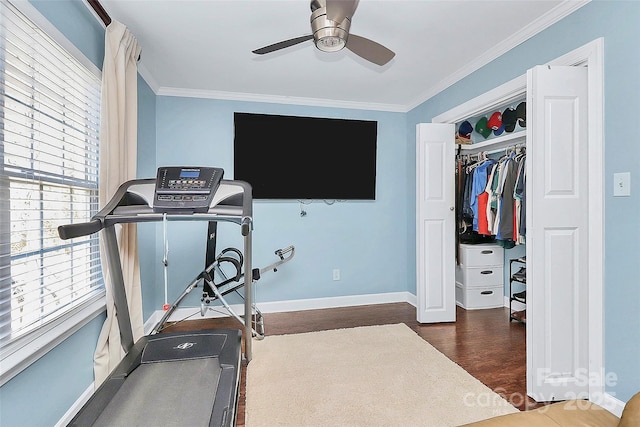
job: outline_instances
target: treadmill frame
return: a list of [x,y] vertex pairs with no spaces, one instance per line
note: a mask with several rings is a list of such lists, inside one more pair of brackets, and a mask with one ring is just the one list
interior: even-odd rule
[[[111,199],[89,222],[63,225],[58,228],[60,237],[65,240],[102,231],[106,250],[106,260],[111,276],[113,296],[115,304],[123,349],[127,354],[134,345],[132,329],[128,308],[125,286],[115,228],[116,224],[164,221],[165,216],[168,221],[206,221],[229,222],[238,224],[243,238],[243,275],[245,291],[244,306],[244,334],[245,338],[244,359],[248,364],[252,358],[252,323],[253,319],[252,284],[252,232],[253,228],[252,209],[252,190],[250,184],[244,181],[222,179],[206,213],[164,212],[154,212],[153,206],[156,178],[130,180],[123,183]],[[156,327],[152,334],[160,328]]]

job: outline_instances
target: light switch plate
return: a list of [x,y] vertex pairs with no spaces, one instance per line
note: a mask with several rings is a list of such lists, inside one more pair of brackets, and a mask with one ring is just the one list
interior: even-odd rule
[[630,196],[630,172],[626,172],[622,173],[614,173],[613,180],[614,184],[613,195],[616,196]]

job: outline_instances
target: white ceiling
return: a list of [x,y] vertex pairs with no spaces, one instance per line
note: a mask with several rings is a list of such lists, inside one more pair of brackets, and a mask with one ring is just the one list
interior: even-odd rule
[[513,47],[585,4],[582,0],[361,0],[352,20],[350,33],[374,40],[395,52],[396,56],[382,67],[368,62],[346,49],[332,53],[321,52],[309,41],[267,55],[254,55],[252,50],[277,42],[312,33],[309,21],[311,13],[309,0],[99,0],[110,17],[124,23],[143,46],[138,70],[157,95],[166,95],[369,109],[387,111],[408,111]]

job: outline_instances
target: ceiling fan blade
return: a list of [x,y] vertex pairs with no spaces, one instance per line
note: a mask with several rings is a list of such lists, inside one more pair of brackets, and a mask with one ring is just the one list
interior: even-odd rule
[[395,55],[395,53],[384,46],[378,43],[363,37],[352,34],[350,34],[345,47],[359,56],[371,62],[381,66],[389,62]]
[[260,54],[260,55],[272,52],[295,45],[304,42],[304,41],[313,39],[313,35],[311,34],[291,39],[275,43],[252,51],[255,54]]
[[358,5],[359,0],[326,0],[326,15],[328,19],[338,23],[340,23],[347,17],[351,18],[355,12]]

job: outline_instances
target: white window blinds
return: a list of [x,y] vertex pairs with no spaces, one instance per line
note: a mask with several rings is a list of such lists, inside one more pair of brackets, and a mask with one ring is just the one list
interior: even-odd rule
[[101,81],[5,0],[0,5],[0,130],[1,134],[0,159],[0,342],[4,360],[13,343],[70,314],[80,306],[103,292],[97,234],[63,242],[58,236],[57,227],[62,224],[88,221],[97,210],[98,198],[98,167]]

